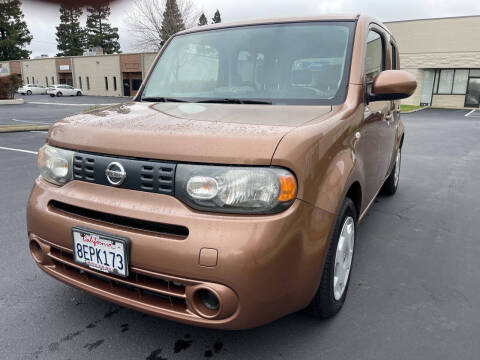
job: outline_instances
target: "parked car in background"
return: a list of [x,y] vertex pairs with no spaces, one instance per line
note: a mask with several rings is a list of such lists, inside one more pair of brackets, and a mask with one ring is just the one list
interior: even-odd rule
[[47,92],[47,88],[44,86],[36,84],[27,84],[20,87],[17,91],[17,93],[24,95],[45,95]]
[[[243,329],[261,325],[306,307],[312,315],[323,319],[336,315],[346,300],[359,224],[381,190],[387,195],[395,194],[399,183],[404,127],[400,119],[400,100],[414,94],[417,84],[413,75],[399,69],[399,52],[394,37],[380,21],[367,16],[327,16],[258,21],[234,25],[222,24],[179,32],[167,42],[134,101],[70,117],[54,124],[37,156],[40,174],[33,188],[26,213],[30,251],[36,263],[49,275],[99,297],[157,316],[201,326],[226,329]],[[377,254],[362,254],[365,262],[374,262]]]
[[55,85],[53,85],[48,88],[47,93],[48,94],[52,97],[71,96],[82,96],[83,94],[81,89],[78,89],[73,87],[69,85],[59,84]]

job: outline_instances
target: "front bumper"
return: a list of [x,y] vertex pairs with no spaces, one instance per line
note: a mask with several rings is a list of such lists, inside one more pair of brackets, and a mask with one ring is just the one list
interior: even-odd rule
[[[246,216],[204,213],[192,210],[174,197],[121,189],[74,181],[62,187],[52,185],[39,178],[34,185],[27,208],[27,225],[32,255],[42,269],[59,280],[103,298],[153,315],[200,326],[228,329],[242,329],[261,325],[303,308],[310,302],[318,286],[328,245],[329,232],[334,220],[333,215],[298,200],[286,211],[277,215]],[[75,225],[93,230],[131,238],[130,275],[127,279],[111,276],[73,264],[71,230]],[[56,202],[118,217],[180,226],[188,229],[188,235],[179,236],[128,227],[65,211],[53,206]],[[196,294],[198,289],[207,289],[214,292],[220,299],[220,309],[215,312],[203,311]]]

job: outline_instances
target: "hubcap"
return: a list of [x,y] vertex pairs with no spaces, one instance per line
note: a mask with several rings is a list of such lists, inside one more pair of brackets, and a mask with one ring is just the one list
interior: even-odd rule
[[340,235],[336,251],[334,273],[334,280],[333,287],[335,300],[339,301],[342,297],[345,291],[348,282],[353,256],[355,237],[355,225],[353,217],[347,217],[344,222]]
[[395,169],[395,177],[394,179],[395,183],[395,187],[397,187],[399,182],[400,173],[401,159],[401,151],[400,148],[397,152],[396,158]]

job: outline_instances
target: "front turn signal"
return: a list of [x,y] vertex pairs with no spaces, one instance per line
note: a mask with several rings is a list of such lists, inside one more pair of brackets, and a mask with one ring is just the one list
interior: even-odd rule
[[294,176],[290,174],[286,175],[283,175],[279,176],[280,190],[278,198],[279,203],[280,202],[287,202],[292,200],[295,198],[297,191],[297,187],[296,180]]

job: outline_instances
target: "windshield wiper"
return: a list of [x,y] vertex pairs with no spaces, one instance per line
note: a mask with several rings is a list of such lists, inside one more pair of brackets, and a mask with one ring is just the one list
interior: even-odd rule
[[255,104],[272,105],[272,102],[265,101],[259,100],[244,99],[232,98],[219,98],[217,99],[211,99],[199,101],[198,103],[211,103],[232,104]]
[[181,99],[164,97],[146,97],[141,99],[142,101],[151,102],[178,102],[184,103],[189,102]]

